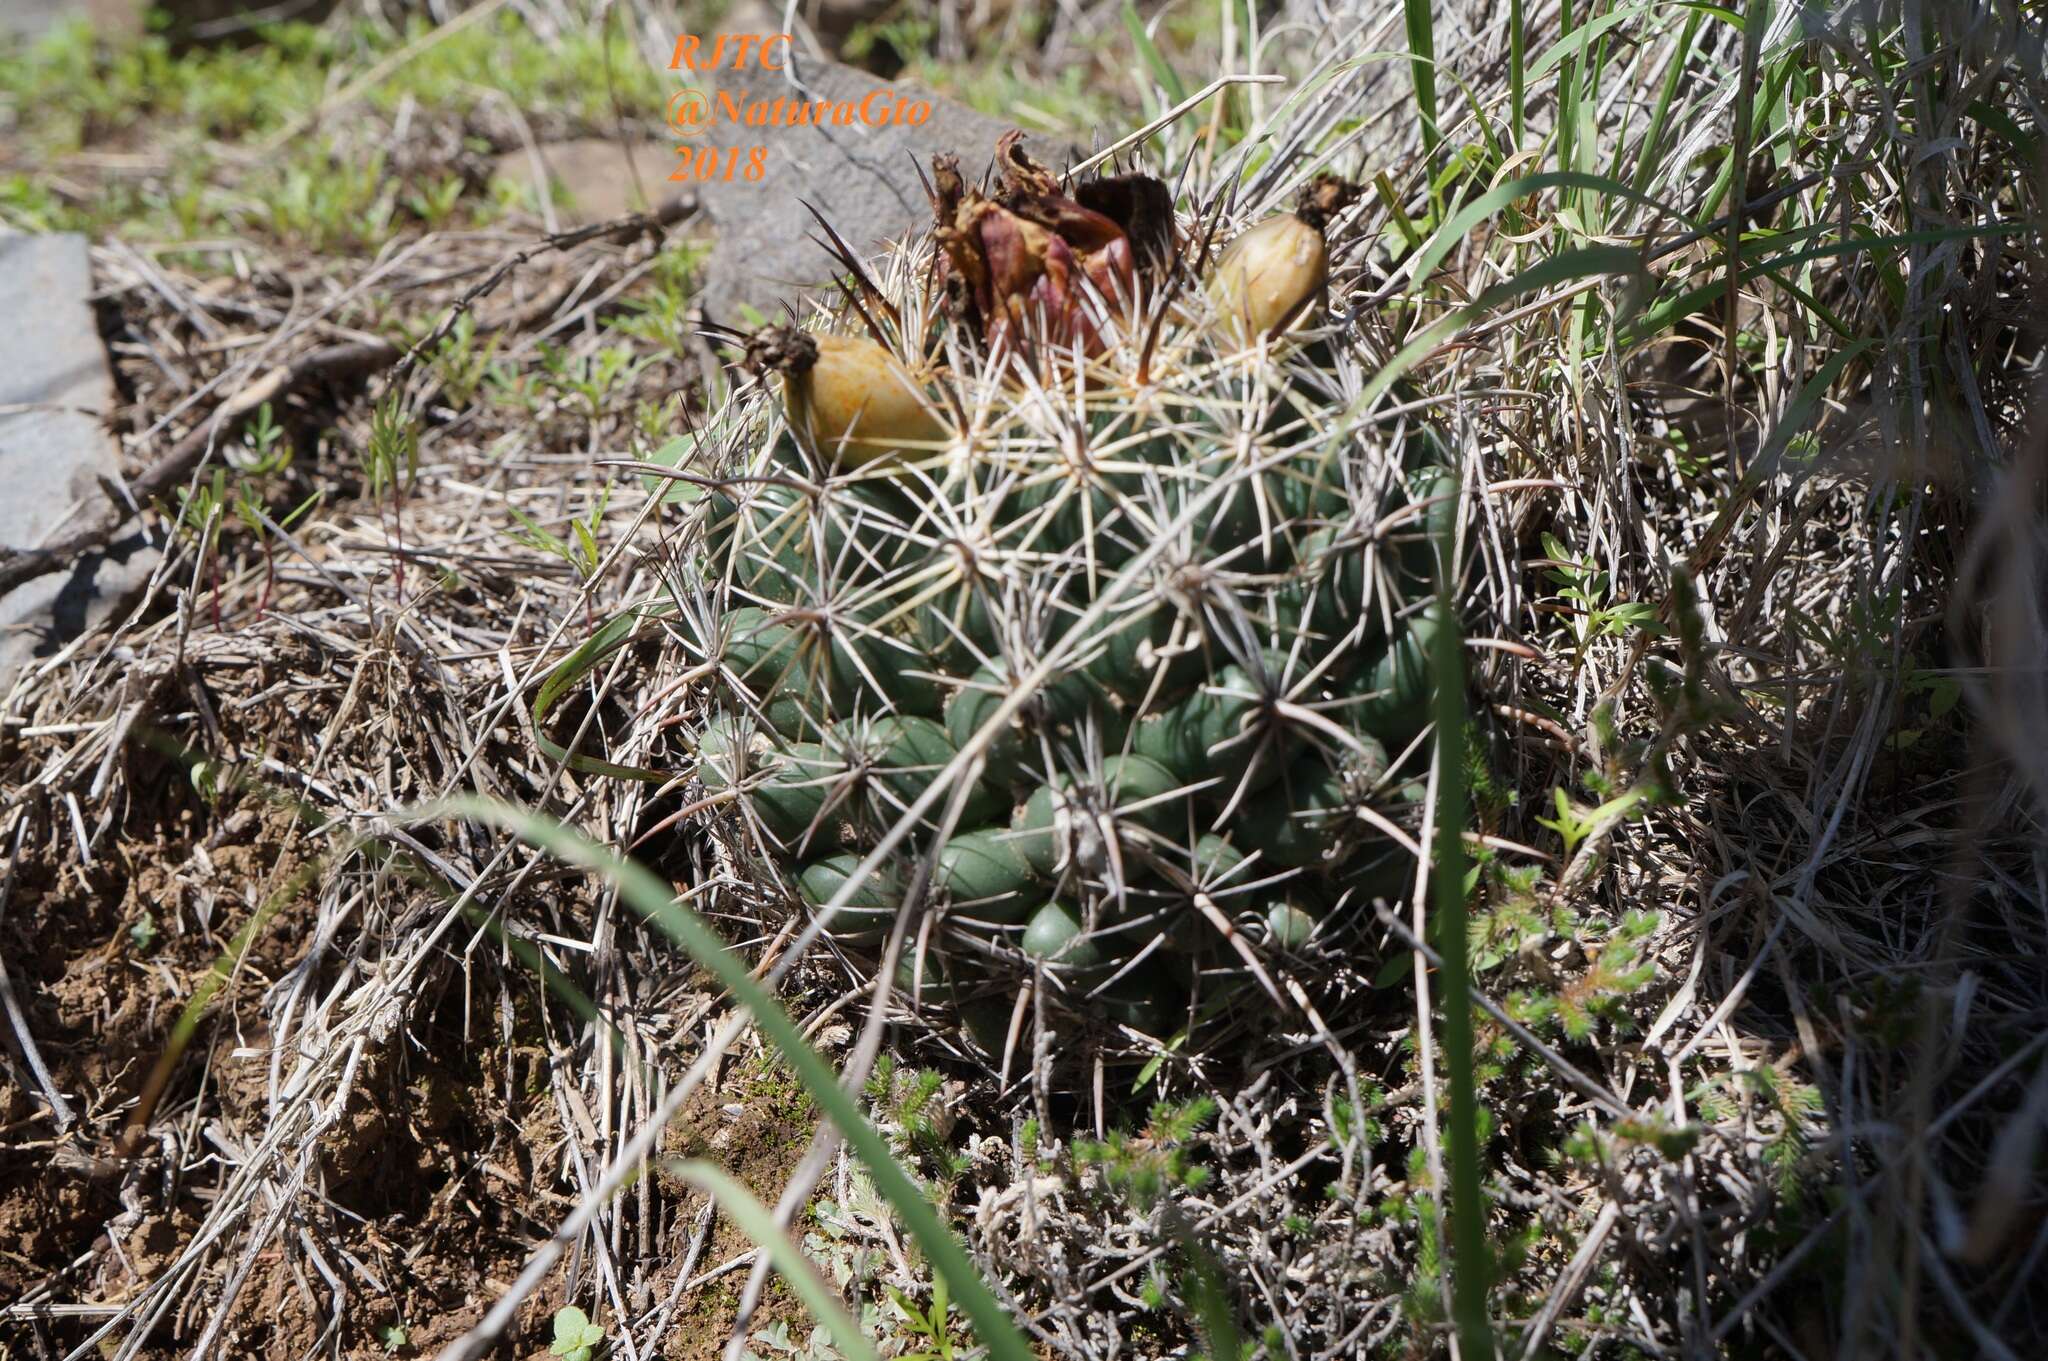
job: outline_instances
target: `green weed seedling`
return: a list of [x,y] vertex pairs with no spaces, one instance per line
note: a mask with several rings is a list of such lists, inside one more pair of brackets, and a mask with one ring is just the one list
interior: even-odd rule
[[577,406],[589,420],[596,422],[607,411],[611,396],[628,384],[650,361],[636,356],[624,346],[604,346],[592,354],[571,358],[565,348],[541,341],[539,350],[545,385],[563,407]]
[[585,579],[595,572],[602,558],[602,553],[596,537],[608,505],[610,490],[609,486],[603,488],[585,516],[569,520],[570,534],[566,536],[554,533],[509,502],[506,508],[521,527],[513,536],[518,542],[561,559]]
[[403,408],[401,395],[395,392],[380,400],[374,409],[362,466],[370,502],[388,506],[393,544],[394,593],[402,604],[404,593],[404,504],[418,474],[418,425]]
[[213,626],[217,632],[221,627],[220,589],[221,585],[218,557],[218,543],[227,505],[226,470],[216,466],[211,478],[190,489],[179,488],[180,506],[173,533],[191,547],[199,559],[198,570],[208,576],[210,587],[210,607]]
[[[1194,1161],[1189,1144],[1215,1114],[1215,1102],[1207,1097],[1179,1104],[1155,1103],[1143,1132],[1135,1137],[1118,1130],[1103,1141],[1076,1141],[1074,1158],[1077,1167],[1099,1169],[1106,1190],[1142,1212],[1157,1213],[1168,1237],[1179,1248],[1183,1265],[1178,1282],[1207,1355],[1217,1361],[1237,1361],[1246,1354],[1216,1257],[1185,1222],[1172,1202],[1173,1191],[1199,1189],[1208,1183],[1211,1173]],[[1147,1292],[1164,1302],[1164,1282]]]
[[1104,1141],[1076,1141],[1075,1160],[1078,1167],[1098,1169],[1108,1190],[1142,1210],[1150,1210],[1175,1189],[1199,1189],[1207,1183],[1210,1173],[1194,1161],[1188,1145],[1215,1113],[1215,1102],[1207,1097],[1180,1104],[1162,1102],[1154,1105],[1143,1133],[1136,1135],[1113,1130]]
[[496,377],[500,378],[498,354],[500,339],[496,334],[480,342],[473,312],[463,312],[434,350],[429,365],[440,383],[442,402],[452,410],[463,410]]
[[1633,629],[1657,636],[1664,632],[1655,607],[1640,601],[1610,601],[1612,574],[1597,567],[1590,558],[1580,560],[1551,532],[1541,535],[1553,582],[1560,584],[1559,597],[1575,608],[1573,627],[1577,645],[1572,668],[1576,670],[1587,646],[1598,639],[1622,636]]
[[694,244],[683,244],[664,251],[655,257],[648,277],[652,286],[645,295],[623,300],[624,313],[608,328],[621,335],[631,337],[686,363],[691,361],[689,311],[695,296],[695,275],[704,248]]
[[926,1167],[948,1190],[967,1171],[969,1159],[948,1144],[944,1105],[940,1098],[944,1084],[944,1076],[932,1070],[900,1068],[890,1054],[879,1055],[868,1082],[868,1094],[883,1127],[898,1132],[899,1157],[908,1165]]
[[592,1322],[581,1308],[571,1305],[558,1310],[553,1319],[553,1342],[548,1353],[565,1361],[591,1361],[595,1351],[604,1342],[604,1329]]
[[948,1315],[950,1304],[944,1277],[934,1279],[930,1307],[922,1310],[902,1291],[893,1286],[887,1287],[892,1308],[918,1343],[918,1350],[904,1352],[898,1361],[953,1361],[956,1351],[965,1345],[956,1342]]

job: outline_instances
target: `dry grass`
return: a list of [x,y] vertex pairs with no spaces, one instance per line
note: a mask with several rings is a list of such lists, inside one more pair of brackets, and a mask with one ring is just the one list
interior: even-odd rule
[[[1339,66],[1312,109],[1280,116],[1253,172],[1198,118],[1175,123],[1155,154],[1230,225],[1255,219],[1320,164],[1389,185],[1343,224],[1332,313],[1346,321],[1327,414],[1371,452],[1424,418],[1464,460],[1469,619],[1505,646],[1471,654],[1495,734],[1481,826],[1573,929],[1509,928],[1514,895],[1490,881],[1481,903],[1508,938],[1477,990],[1530,1037],[1480,1015],[1493,1232],[1517,1251],[1494,1296],[1509,1355],[2030,1356],[2043,1346],[2041,869],[2042,431],[2029,429],[2039,231],[1920,240],[1760,281],[1623,356],[1603,344],[1647,298],[1627,276],[1548,280],[1418,352],[1400,387],[1361,398],[1425,327],[1557,248],[1621,243],[1666,283],[1715,279],[1721,240],[1609,195],[1599,230],[1559,222],[1564,190],[1531,194],[1518,241],[1496,215],[1416,281],[1384,247],[1431,207],[1404,67]],[[0,717],[8,1051],[0,1194],[6,1322],[28,1355],[367,1352],[395,1322],[418,1353],[493,1326],[536,1348],[554,1304],[583,1302],[623,1356],[706,1355],[721,1348],[753,1258],[695,1194],[633,1171],[666,1141],[718,1150],[768,1198],[797,1173],[825,1178],[808,1245],[854,1295],[926,1276],[844,1160],[809,1156],[803,1104],[754,1063],[748,1024],[598,885],[474,826],[398,824],[399,810],[472,787],[633,846],[683,797],[562,769],[529,738],[535,680],[616,609],[668,593],[681,520],[603,462],[646,457],[711,351],[608,330],[624,299],[652,297],[671,251],[599,237],[518,267],[480,305],[472,356],[497,343],[493,396],[455,352],[388,387],[419,429],[417,473],[373,494],[371,392],[310,386],[278,408],[300,457],[267,488],[273,521],[316,489],[325,499],[286,536],[180,534],[153,514],[167,551],[151,592],[123,624],[24,674]],[[1142,1097],[1098,1061],[1072,1094],[1051,1078],[1049,1037],[1007,1081],[949,1027],[893,1009],[871,1030],[861,961],[792,948],[805,922],[736,855],[732,824],[704,816],[642,849],[778,981],[827,1052],[871,1062],[877,1042],[948,1080],[950,1191],[971,1245],[1049,1353],[1166,1355],[1190,1337],[1162,1224],[1074,1164],[1074,1138],[1137,1122],[1152,1096],[1217,1102],[1195,1152],[1212,1175],[1171,1202],[1223,1260],[1240,1316],[1290,1358],[1440,1352],[1437,1015],[1410,975],[1376,980],[1381,958],[1412,945],[1411,921],[1364,920],[1371,947],[1312,978],[1316,1005],[1170,1057]],[[1932,16],[1907,65],[1868,80],[1855,13],[1797,43],[1784,10],[1746,63],[1738,30],[1704,26],[1647,184],[1690,211],[1705,186],[1686,176],[1791,43],[1801,89],[1782,160],[1767,124],[1740,192],[1787,228],[1832,220],[1900,234],[2039,220],[2039,171],[1964,111],[1986,99],[2039,122],[2038,36],[2010,15]],[[105,301],[121,313],[130,451],[144,463],[268,368],[376,326],[376,307],[428,320],[534,237],[510,230],[415,235],[366,264],[293,255],[219,284],[117,245],[95,255]],[[595,672],[557,734],[610,759],[677,767],[693,657],[653,628]],[[256,934],[132,1154],[122,1139],[173,1016],[261,903],[308,865],[314,878]],[[1663,85],[1670,32],[1615,48],[1598,88],[1603,153],[1632,147]],[[1563,1030],[1527,1000],[1598,996],[1602,950],[1634,911],[1660,914],[1642,947],[1655,975],[1584,1030]],[[1473,7],[1440,18],[1435,45],[1498,122],[1510,78],[1503,15]],[[1543,534],[1665,625],[1581,639]],[[1264,65],[1398,46],[1392,17],[1277,32]],[[1654,782],[1661,799],[1568,849],[1544,824],[1562,787],[1586,805]],[[576,389],[610,348],[647,362],[591,401]],[[537,956],[592,999],[595,1025],[533,972]],[[1684,648],[1677,568],[1696,581],[1700,645]],[[1445,141],[1479,141],[1445,81]],[[1253,88],[1232,116],[1256,131],[1277,106]],[[1695,687],[1677,704],[1651,683],[1661,665]],[[1353,1081],[1372,1093],[1370,1116],[1339,1113]],[[1015,412],[1022,449],[1054,408]],[[573,523],[590,527],[599,560],[577,559]]]

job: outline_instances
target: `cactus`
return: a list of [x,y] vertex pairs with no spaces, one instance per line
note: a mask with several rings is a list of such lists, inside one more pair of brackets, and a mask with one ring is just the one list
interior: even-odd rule
[[[1405,893],[1413,863],[1385,826],[1414,820],[1415,740],[1427,716],[1437,543],[1456,527],[1456,481],[1423,437],[1395,445],[1346,430],[1334,397],[1351,380],[1320,313],[1351,191],[1325,176],[1306,187],[1300,208],[1217,242],[1194,212],[1175,224],[1166,186],[1141,175],[1085,182],[1069,191],[1006,139],[994,198],[967,189],[950,157],[935,164],[936,229],[878,283],[850,260],[849,309],[804,331],[770,327],[747,343],[753,381],[719,417],[724,459],[695,512],[699,550],[675,582],[691,664],[715,681],[697,757],[707,791],[732,791],[749,850],[788,885],[853,957],[868,957],[912,900],[939,915],[923,939],[945,984],[918,997],[1005,1018],[1020,983],[1037,978],[1054,1008],[1162,1036],[1215,1013],[1204,991],[1242,986],[1245,945],[1299,966],[1356,943],[1362,904]],[[893,853],[863,881],[858,865],[893,830]]]

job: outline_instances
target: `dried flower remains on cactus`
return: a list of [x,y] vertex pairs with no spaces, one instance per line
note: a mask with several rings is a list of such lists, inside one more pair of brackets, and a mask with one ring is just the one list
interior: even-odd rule
[[1163,182],[1144,174],[1095,179],[1068,195],[1053,174],[1022,150],[1020,134],[1012,133],[999,144],[996,168],[1002,182],[992,199],[964,184],[956,157],[943,154],[934,157],[934,215],[944,283],[953,314],[974,329],[993,353],[1015,344],[1077,348],[1089,355],[1102,350],[1102,325],[1131,308],[1141,275],[1156,279],[1173,255],[1171,198]]

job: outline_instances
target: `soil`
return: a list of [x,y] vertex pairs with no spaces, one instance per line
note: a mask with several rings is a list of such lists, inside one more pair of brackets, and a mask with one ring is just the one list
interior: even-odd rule
[[[791,1075],[761,1057],[745,1062],[717,1088],[708,1083],[695,1093],[663,1140],[663,1149],[671,1159],[706,1158],[765,1198],[786,1183],[803,1160],[819,1115]],[[692,1296],[663,1345],[665,1361],[714,1361],[724,1353],[732,1322],[753,1267],[751,1261],[707,1283]],[[772,1276],[750,1324],[753,1332],[783,1324],[792,1338],[802,1340],[812,1327],[812,1319],[778,1276]],[[725,1216],[716,1216],[694,1272],[698,1276],[753,1251],[754,1243]],[[684,1183],[664,1173],[664,1182],[680,1196],[688,1195]],[[687,1249],[687,1234],[675,1254],[679,1263]]]
[[[88,866],[60,854],[24,855],[0,934],[10,977],[37,1046],[80,1120],[60,1137],[42,1100],[0,1079],[0,1299],[12,1303],[45,1283],[54,1264],[73,1264],[60,1296],[117,1305],[164,1271],[188,1244],[226,1170],[204,1154],[261,1136],[269,1077],[267,1042],[253,999],[304,954],[312,903],[287,903],[257,937],[224,1006],[217,1005],[177,1068],[153,1128],[158,1138],[124,1159],[121,1139],[136,1097],[184,1004],[258,901],[292,873],[309,849],[288,813],[251,808],[210,810],[182,779],[136,782],[165,792],[157,808],[131,808],[120,838],[107,837]],[[399,1063],[382,1054],[366,1063],[351,1104],[323,1146],[324,1211],[304,1224],[330,1262],[359,1262],[342,1326],[341,1354],[388,1357],[383,1328],[404,1326],[410,1354],[428,1354],[471,1324],[561,1214],[528,1152],[559,1143],[544,1081],[506,1080],[505,1055],[494,1046],[463,1047],[458,1032]],[[273,1244],[260,1253],[219,1337],[219,1355],[306,1355],[330,1325],[331,1290]],[[159,1323],[143,1356],[185,1355],[204,1328],[222,1281],[209,1280]],[[0,1319],[0,1337],[30,1355],[65,1351],[89,1337],[97,1318]],[[524,1342],[541,1351],[552,1305],[544,1289],[526,1311]],[[188,1149],[182,1176],[167,1178],[160,1141],[175,1123]],[[463,1072],[449,1056],[476,1056],[476,1070]]]
[[[122,1138],[140,1092],[185,1004],[255,907],[317,851],[287,811],[255,805],[210,807],[175,768],[134,784],[158,792],[155,806],[130,805],[85,865],[66,855],[71,829],[39,829],[52,843],[24,855],[0,928],[0,947],[30,1032],[79,1121],[59,1136],[43,1100],[8,1081],[23,1065],[0,1066],[0,1301],[14,1303],[45,1285],[57,1264],[71,1264],[55,1297],[117,1306],[164,1273],[192,1240],[229,1169],[229,1152],[257,1141],[267,1122],[271,1041],[257,1000],[305,955],[315,914],[310,895],[281,907],[255,939],[235,981],[180,1059],[143,1145],[125,1158]],[[316,1191],[299,1196],[281,1239],[306,1235],[345,1279],[337,1354],[353,1357],[430,1356],[477,1321],[574,1203],[574,1187],[561,1177],[562,1136],[528,976],[512,981],[514,1044],[475,1044],[465,1040],[460,986],[429,990],[402,1036],[368,1054],[343,1115],[323,1138]],[[731,1061],[722,1083],[702,1087],[663,1145],[668,1156],[710,1156],[769,1198],[802,1159],[816,1115],[792,1078],[756,1058]],[[330,1345],[334,1290],[276,1238],[257,1254],[217,1340],[215,1355],[294,1357]],[[707,1361],[721,1354],[751,1264],[738,1265],[691,1293],[662,1342],[670,1361]],[[189,1356],[241,1255],[223,1251],[156,1326],[142,1357]],[[88,1340],[101,1316],[0,1318],[0,1356],[61,1354]],[[650,1305],[672,1288],[697,1219],[697,1199],[678,1185],[650,1254]],[[501,1355],[544,1356],[554,1310],[566,1299],[567,1262],[531,1297]],[[754,1323],[807,1337],[811,1322],[778,1278],[766,1293]],[[751,1241],[718,1215],[693,1276],[750,1252]],[[183,1145],[182,1172],[168,1176],[164,1149]]]

